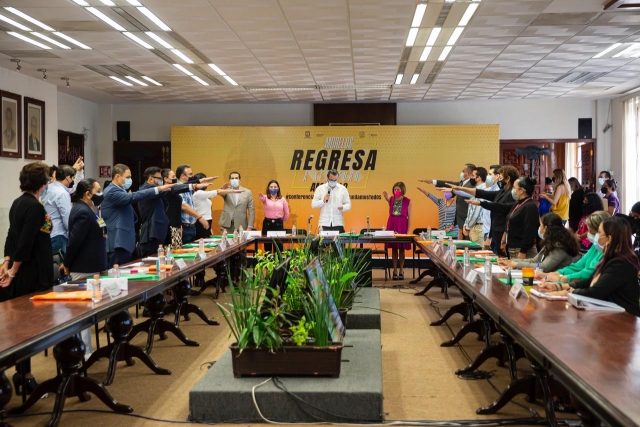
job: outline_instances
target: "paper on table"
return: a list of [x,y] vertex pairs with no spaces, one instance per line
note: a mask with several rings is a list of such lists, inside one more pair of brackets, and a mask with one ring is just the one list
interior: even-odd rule
[[119,267],[122,269],[127,269],[131,268],[144,266],[144,262],[136,262],[134,263],[129,264],[122,266]]
[[568,296],[553,295],[546,293],[541,292],[533,288],[530,291],[531,294],[537,296],[537,297],[552,300],[568,300]]
[[[494,274],[504,273],[504,270],[500,267],[494,264],[493,263],[491,269],[492,267],[491,273]],[[484,272],[484,266],[478,268],[476,268],[475,271],[479,271],[478,272],[483,274]]]
[[147,258],[143,258],[142,261],[157,261],[158,259],[158,257],[145,257]]

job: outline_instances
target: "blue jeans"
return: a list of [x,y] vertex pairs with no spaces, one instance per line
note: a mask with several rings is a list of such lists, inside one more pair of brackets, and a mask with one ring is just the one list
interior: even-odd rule
[[183,244],[190,243],[194,242],[196,239],[196,228],[194,227],[184,227],[183,225],[182,232],[182,240]]
[[60,235],[56,236],[51,238],[52,250],[54,254],[62,250],[63,254],[66,253],[68,241],[67,237]]

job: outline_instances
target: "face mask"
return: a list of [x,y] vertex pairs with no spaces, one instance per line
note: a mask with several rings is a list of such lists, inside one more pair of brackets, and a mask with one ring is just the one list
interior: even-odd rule
[[130,178],[125,178],[125,183],[123,187],[124,190],[128,190],[131,187],[132,183],[132,178],[128,177]]
[[587,234],[587,239],[592,243],[594,242],[595,238],[596,235],[589,232]]
[[513,188],[511,192],[512,198],[516,201],[518,201],[520,199],[517,193],[515,188],[514,189]]
[[538,230],[538,235],[540,239],[544,239],[544,234],[542,233],[540,227]]
[[278,193],[278,189],[277,188],[273,189],[275,188],[270,188],[269,191],[271,195],[276,195]]
[[494,183],[494,181],[492,176],[488,175],[486,181],[487,184],[489,185],[493,185]]
[[598,252],[602,253],[604,250],[604,246],[600,245],[599,240],[599,235],[595,234],[593,244]]
[[604,185],[604,180],[605,182],[604,178],[599,177],[598,180],[599,185],[602,185],[600,186]]
[[93,195],[91,200],[94,204],[94,206],[99,206],[102,202],[104,200],[104,196],[103,193],[97,193]]
[[505,181],[503,180],[501,180],[497,182],[497,185],[499,189],[502,189],[505,185]]
[[450,200],[452,197],[452,193],[448,192],[446,192],[445,191],[444,196],[446,200]]
[[199,180],[192,176],[193,177],[188,177],[188,179],[187,183],[198,183],[199,181]]
[[74,180],[73,180],[69,183],[68,188],[72,189],[70,188],[73,188],[74,184]]
[[402,192],[397,190],[395,192],[394,190],[394,195],[397,199],[398,198],[402,196]]
[[240,187],[239,186],[239,179],[231,179],[230,181],[230,185],[234,188]]
[[607,194],[608,189],[606,188],[608,187],[602,186],[601,191],[602,194]]
[[158,184],[156,185],[160,186],[164,185],[164,181],[163,180],[159,180]]
[[333,188],[337,185],[337,181],[329,181],[328,184],[331,188]]
[[43,201],[46,196],[48,192],[48,188],[45,188],[45,189],[42,193],[40,197],[41,201],[42,199]]
[[465,180],[464,175],[464,174],[462,171],[460,174],[460,181],[464,181]]

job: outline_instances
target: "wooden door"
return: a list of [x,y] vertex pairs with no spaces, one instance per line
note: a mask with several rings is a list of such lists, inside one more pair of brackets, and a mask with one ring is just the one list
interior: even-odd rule
[[[507,143],[505,144],[501,142],[500,147],[500,152],[501,165],[507,165],[514,166],[519,172],[521,176],[532,176],[531,169],[531,162],[526,156],[516,154],[516,148],[528,148],[532,144],[526,143]],[[537,182],[536,188],[534,194],[534,199],[537,200],[539,194],[544,191],[545,178],[550,175],[552,170],[550,167],[550,155],[544,155],[533,161],[533,175]],[[551,144],[542,144],[538,148],[551,148]]]
[[149,167],[156,166],[162,168],[171,168],[171,144],[169,141],[165,142],[145,142],[123,141],[114,141],[114,165],[119,163],[127,165],[130,169],[132,174],[132,190],[136,191],[144,180],[142,176],[145,169]]
[[595,186],[594,180],[596,175],[595,166],[594,162],[595,162],[593,143],[587,143],[580,146],[581,175],[580,180],[582,186],[590,192],[598,192]]
[[71,166],[75,163],[80,156],[84,157],[84,135],[60,130],[58,132],[58,161],[57,165],[63,165],[65,164]]

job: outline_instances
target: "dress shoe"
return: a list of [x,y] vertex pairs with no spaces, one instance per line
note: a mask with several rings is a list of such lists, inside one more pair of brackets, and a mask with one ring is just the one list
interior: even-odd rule
[[38,385],[34,378],[24,378],[24,385],[23,382],[23,378],[20,373],[16,372],[13,376],[13,381],[14,387],[16,391],[16,395],[20,394],[21,387],[23,384],[26,394],[31,395]]

